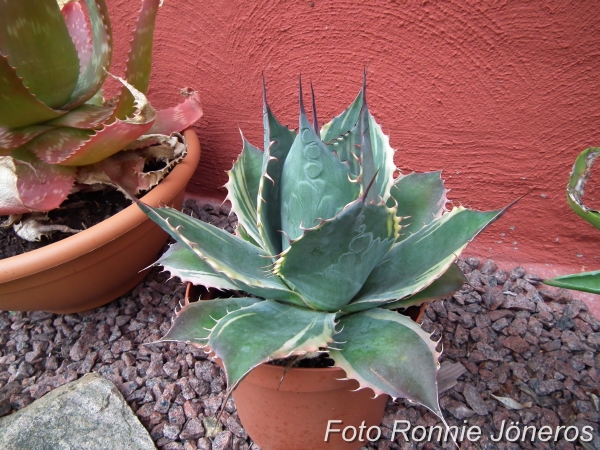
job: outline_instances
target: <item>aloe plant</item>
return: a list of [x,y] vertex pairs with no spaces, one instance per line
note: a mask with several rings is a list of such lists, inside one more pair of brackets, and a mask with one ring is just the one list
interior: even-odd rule
[[397,176],[389,140],[368,110],[366,99],[366,81],[351,107],[322,127],[318,126],[313,92],[312,125],[305,113],[301,82],[299,129],[297,133],[278,123],[267,103],[264,86],[264,148],[263,152],[243,139],[243,151],[229,172],[228,197],[239,222],[235,236],[169,208],[154,208],[138,203],[144,212],[178,241],[156,262],[182,280],[211,287],[243,291],[253,296],[193,302],[183,306],[163,340],[187,341],[210,348],[223,362],[230,391],[256,366],[269,360],[324,351],[352,378],[358,380],[361,388],[371,388],[376,395],[387,394],[421,403],[441,417],[436,380],[439,354],[429,334],[395,309],[446,296],[461,288],[466,279],[455,263],[462,250],[484,228],[498,218],[504,210],[477,212],[459,206],[446,211],[447,198],[440,172],[406,174]]
[[[567,202],[574,212],[597,229],[600,229],[600,212],[584,205],[583,200],[586,184],[589,179],[593,165],[596,160],[600,155],[600,148],[588,148],[577,157],[572,170],[567,186]],[[600,270],[595,271],[566,275],[544,280],[545,284],[553,286],[598,294],[600,294]]]
[[[0,2],[0,155],[0,215],[16,215],[37,211],[49,211],[59,206],[72,190],[78,178],[78,166],[86,166],[86,177],[94,182],[104,178],[108,184],[124,185],[119,176],[125,171],[129,180],[127,184],[132,195],[149,188],[148,177],[143,174],[144,155],[130,152],[127,158],[112,156],[123,150],[145,147],[166,138],[160,136],[182,130],[198,120],[202,113],[197,93],[191,93],[178,107],[156,112],[144,95],[148,88],[151,63],[153,31],[160,0],[143,0],[127,59],[125,79],[119,79],[124,86],[115,102],[103,104],[101,90],[111,66],[113,37],[107,8],[104,0],[86,0],[90,29],[83,8],[78,1],[62,2],[62,10],[56,0],[37,0],[33,2],[11,1]],[[137,142],[145,133],[151,136]],[[93,169],[97,176],[89,177]]]

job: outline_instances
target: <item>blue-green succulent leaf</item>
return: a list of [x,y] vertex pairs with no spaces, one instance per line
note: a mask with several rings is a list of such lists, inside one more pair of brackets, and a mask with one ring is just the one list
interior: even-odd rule
[[398,240],[403,240],[434,220],[440,218],[444,212],[447,201],[446,191],[441,176],[441,172],[428,172],[426,173],[413,173],[398,177],[390,191],[391,197],[388,201],[389,206],[397,204],[398,215],[405,218],[402,223],[402,232]]
[[600,271],[589,272],[566,275],[544,280],[544,284],[558,287],[597,294],[600,294]]
[[203,346],[207,344],[211,329],[215,327],[216,323],[228,314],[240,309],[257,303],[263,301],[260,299],[243,297],[241,298],[235,298],[211,300],[202,300],[185,305],[177,314],[170,329],[160,341],[178,341],[189,342]]
[[423,290],[442,275],[458,257],[471,240],[487,226],[500,217],[506,209],[484,212],[469,210],[462,207],[457,207],[404,240],[396,243],[388,253],[369,275],[363,287],[352,301],[344,310],[348,312],[358,311],[380,306],[393,300],[399,300]]
[[583,199],[585,187],[591,173],[593,164],[600,155],[600,148],[589,148],[580,154],[575,161],[569,180],[567,188],[567,201],[573,211],[596,228],[600,230],[600,212],[592,209],[583,204]]
[[362,286],[371,271],[391,248],[399,232],[399,222],[394,208],[388,208],[383,204],[368,203],[362,197],[349,205],[336,216],[307,231],[287,249],[276,263],[274,271],[290,286],[300,293],[312,307],[319,310],[330,311],[338,311],[349,303]]
[[464,284],[468,282],[466,278],[456,263],[450,265],[447,271],[422,291],[398,301],[382,305],[381,307],[387,309],[392,309],[407,308],[411,306],[420,305],[423,303],[445,298],[453,294],[457,291],[461,289]]
[[424,405],[442,419],[442,415],[438,401],[437,375],[439,354],[435,348],[437,344],[430,339],[430,335],[422,330],[419,325],[408,318],[397,313],[376,308],[370,310],[345,316],[340,319],[338,326],[342,331],[333,337],[342,350],[330,350],[329,355],[335,361],[335,365],[344,369],[348,378],[357,380],[362,388],[371,388],[376,395],[387,394],[395,398],[405,398]]
[[266,300],[233,312],[222,318],[211,331],[208,343],[209,347],[223,362],[227,376],[229,390],[233,390],[241,379],[251,370],[258,365],[269,360],[283,358],[291,355],[315,352],[331,343],[335,325],[335,314],[308,310],[269,300]]
[[227,198],[231,201],[232,210],[237,216],[238,222],[252,239],[256,242],[263,242],[258,230],[257,221],[257,201],[260,181],[262,176],[263,156],[263,152],[258,149],[245,140],[242,135],[243,143],[243,150],[231,169],[228,173],[229,180],[225,186],[228,190],[228,194]]

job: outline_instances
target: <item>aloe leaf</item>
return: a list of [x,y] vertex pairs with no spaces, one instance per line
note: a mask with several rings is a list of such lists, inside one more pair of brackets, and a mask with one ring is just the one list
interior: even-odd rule
[[583,198],[586,184],[590,176],[592,167],[595,161],[600,155],[600,148],[589,148],[580,154],[575,161],[569,180],[567,188],[567,201],[574,212],[598,229],[600,229],[600,212],[589,208],[583,204]]
[[0,55],[0,102],[3,106],[0,109],[0,127],[13,128],[25,127],[43,122],[59,117],[67,111],[57,111],[47,106],[35,97],[23,83],[23,80],[18,76],[16,71],[9,63],[6,56]]
[[231,313],[242,308],[250,306],[263,300],[252,298],[237,298],[210,300],[202,300],[185,305],[177,314],[170,329],[160,341],[179,341],[195,343],[202,346],[206,345],[211,330],[219,320]]
[[19,128],[0,128],[0,156],[4,156],[9,155],[11,151],[25,144],[41,134],[52,129],[52,126],[42,125],[33,125]]
[[234,311],[218,321],[217,325],[211,330],[208,345],[223,362],[225,369],[229,390],[233,390],[241,379],[251,370],[260,364],[269,360],[283,358],[291,355],[317,351],[327,346],[333,339],[335,314],[307,310],[283,304],[270,300],[265,301]]
[[87,104],[83,104],[64,115],[56,119],[47,122],[47,124],[56,127],[66,127],[83,129],[87,130],[102,127],[112,116],[115,108]]
[[[128,83],[145,95],[148,89],[152,61],[153,37],[156,16],[161,0],[143,0],[141,8],[137,16],[137,20],[131,41],[126,66],[126,73],[125,77]],[[114,116],[120,119],[124,119],[134,112],[135,104],[135,99],[129,90],[122,88],[117,104]]]
[[228,171],[228,181],[225,186],[228,191],[227,199],[231,200],[232,210],[238,217],[238,222],[243,228],[252,238],[256,242],[261,242],[261,237],[258,230],[257,221],[257,200],[260,181],[262,174],[263,156],[263,152],[258,149],[245,140],[242,135],[243,145],[243,149],[230,171]]
[[0,16],[3,24],[0,28],[0,54],[7,55],[10,65],[16,69],[18,75],[33,95],[50,108],[59,109],[68,101],[76,85],[79,74],[79,62],[77,53],[56,0],[38,0],[34,2],[14,1],[0,1]]
[[365,282],[363,287],[344,311],[350,312],[373,308],[397,299],[402,299],[424,289],[441,276],[458,257],[471,240],[487,226],[499,218],[507,209],[484,212],[469,210],[462,207],[457,207],[404,240],[396,243],[383,259],[373,270]]
[[544,280],[543,283],[547,285],[570,289],[597,294],[600,294],[600,271],[594,271],[590,272],[566,275]]
[[454,262],[450,266],[447,271],[422,291],[410,296],[396,302],[388,303],[381,306],[382,308],[389,309],[407,308],[410,306],[419,305],[423,303],[445,298],[453,294],[457,291],[461,289],[464,284],[469,282],[460,269]]
[[148,132],[150,134],[160,134],[169,135],[175,132],[179,132],[189,127],[199,120],[203,114],[199,95],[196,91],[186,95],[185,100],[174,107],[157,111],[156,118],[151,128]]
[[91,59],[93,49],[90,31],[83,10],[79,1],[72,1],[67,3],[62,7],[61,11],[70,36],[76,49],[79,61],[79,73],[83,75]]
[[101,89],[106,77],[106,70],[109,70],[112,60],[112,31],[108,11],[104,0],[86,0],[87,9],[91,26],[92,38],[92,53],[89,62],[84,71],[79,77],[74,90],[67,104],[62,107],[65,109],[72,109],[86,102],[94,96]]
[[218,273],[198,255],[180,243],[176,242],[169,247],[169,249],[152,265],[160,265],[173,276],[179,277],[182,282],[190,282],[195,285],[201,285],[220,289],[237,290],[240,288],[226,279]]
[[282,228],[286,236],[282,236],[282,246],[284,250],[289,247],[288,239],[294,240],[300,237],[305,229],[315,226],[317,221],[330,219],[340,212],[343,207],[356,199],[359,192],[358,185],[350,181],[348,177],[348,166],[342,162],[328,150],[326,146],[315,133],[305,113],[300,88],[300,131],[291,148],[283,168],[283,174],[281,182],[281,206]]
[[442,419],[442,415],[438,401],[437,375],[439,354],[435,349],[436,343],[431,340],[429,335],[410,319],[397,313],[377,308],[342,317],[339,322],[338,327],[342,328],[341,332],[335,335],[335,341],[340,343],[341,350],[330,350],[329,355],[335,361],[335,365],[344,369],[348,378],[357,380],[360,384],[360,388],[370,387],[376,395],[387,394],[395,398],[405,398],[424,405]]
[[285,251],[276,263],[274,271],[289,285],[302,294],[308,303],[315,309],[329,311],[338,311],[348,303],[360,289],[371,271],[391,248],[398,234],[399,226],[394,208],[388,208],[383,204],[378,205],[367,203],[362,198],[353,202],[335,217],[306,232]]
[[279,123],[273,114],[267,102],[266,89],[263,77],[263,114],[264,136],[264,152],[262,170],[262,176],[260,180],[257,204],[257,226],[261,237],[257,242],[262,242],[271,255],[277,255],[282,251],[281,236],[282,227],[281,218],[281,179],[284,165],[296,136],[294,131]]
[[269,256],[263,249],[234,236],[223,230],[195,219],[171,208],[153,208],[138,201],[138,206],[155,222],[175,239],[183,244],[210,265],[214,271],[237,284],[242,283],[243,289],[251,294],[283,301],[297,305],[304,306],[305,304],[300,295],[290,290],[278,277],[273,275],[269,270],[270,262]]
[[445,205],[447,202],[446,191],[441,176],[441,172],[429,172],[425,173],[413,173],[403,176],[398,177],[391,189],[390,192],[392,198],[388,201],[388,205],[397,204],[398,211],[398,215],[407,219],[402,222],[402,232],[398,240],[403,240],[420,229],[424,226],[441,217],[445,210]]
[[70,168],[48,165],[38,159],[33,155],[23,149],[13,151],[12,156],[0,156],[0,193],[0,215],[22,214],[34,211],[47,211],[57,208],[69,195],[75,179],[75,168]]

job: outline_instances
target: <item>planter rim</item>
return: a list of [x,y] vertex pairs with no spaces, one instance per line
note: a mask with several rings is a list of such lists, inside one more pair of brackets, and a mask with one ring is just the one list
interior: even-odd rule
[[[142,212],[136,204],[132,204],[120,212],[101,222],[72,236],[38,249],[8,258],[0,261],[0,282],[16,280],[65,263],[83,254],[89,253],[124,234],[134,226],[150,219]],[[184,160],[177,164],[165,179],[140,199],[145,203],[157,205],[169,202],[176,193],[184,188],[199,162],[200,154],[197,135],[192,129],[188,129],[183,132],[188,148],[188,152]],[[55,251],[59,246],[68,251]]]

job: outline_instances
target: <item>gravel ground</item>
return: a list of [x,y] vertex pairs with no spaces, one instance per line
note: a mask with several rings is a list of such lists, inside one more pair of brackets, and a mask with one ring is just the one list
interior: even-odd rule
[[[440,402],[449,425],[479,427],[482,437],[476,442],[464,441],[461,448],[506,449],[549,449],[600,448],[598,400],[600,389],[600,322],[593,317],[584,303],[573,298],[569,292],[535,285],[534,276],[517,267],[508,273],[497,269],[495,262],[468,258],[459,262],[471,283],[452,297],[429,304],[421,326],[438,338],[441,334],[444,351],[441,361],[460,362],[466,369],[456,385],[441,395]],[[256,449],[239,422],[233,401],[229,399],[219,425],[213,419],[225,398],[225,377],[218,367],[207,359],[203,351],[188,345],[173,343],[153,343],[168,330],[173,312],[184,296],[185,287],[176,279],[169,280],[167,275],[154,268],[147,278],[131,292],[106,306],[85,313],[58,315],[42,312],[0,312],[0,417],[22,408],[46,393],[89,372],[97,372],[115,384],[150,433],[159,449]],[[390,401],[387,406],[380,440],[368,444],[369,449],[454,448],[450,443],[418,441],[421,431],[417,426],[429,427],[438,424],[438,419],[426,409],[401,401],[395,404]],[[550,426],[553,434],[558,427],[576,427],[580,437],[583,426],[591,427],[592,441],[584,444],[574,438],[575,428],[564,436],[565,428],[547,442],[525,440],[512,443],[504,439],[492,442],[504,422],[506,428],[513,422],[537,428]],[[188,200],[187,210],[200,218],[232,231],[235,226],[235,217],[227,217],[228,208],[200,207]],[[409,421],[416,438],[406,443],[401,433],[390,441],[395,421]],[[511,409],[493,396],[512,399],[520,409]]]

